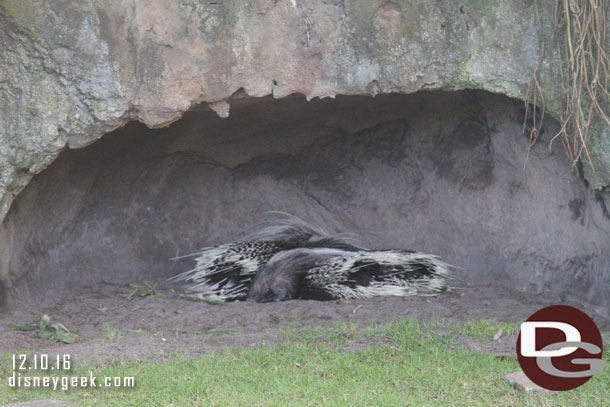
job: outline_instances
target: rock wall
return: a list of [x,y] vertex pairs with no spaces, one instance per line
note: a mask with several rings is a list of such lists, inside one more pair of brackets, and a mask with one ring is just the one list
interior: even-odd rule
[[[0,0],[0,219],[4,218],[15,196],[65,148],[80,148],[135,118],[150,127],[162,127],[180,118],[194,104],[206,102],[224,118],[229,112],[231,96],[237,93],[258,97],[269,95],[280,98],[296,93],[310,98],[357,94],[410,93],[425,89],[483,89],[521,99],[544,48],[548,51],[540,70],[549,113],[557,113],[558,64],[550,52],[552,0],[541,1],[543,24],[538,30],[531,1],[441,0],[380,1],[376,0],[271,0],[235,1],[166,0],[36,1]],[[592,141],[598,174],[603,185],[610,182],[610,131],[601,127]]]

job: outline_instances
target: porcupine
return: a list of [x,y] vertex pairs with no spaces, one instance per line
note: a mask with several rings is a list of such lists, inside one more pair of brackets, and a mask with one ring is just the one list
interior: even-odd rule
[[323,300],[361,298],[379,296],[436,295],[447,288],[446,278],[450,276],[451,266],[440,260],[437,256],[403,250],[391,250],[373,251],[367,250],[351,251],[329,248],[299,248],[276,253],[256,275],[252,283],[247,297],[249,301],[263,302],[282,301],[293,299],[308,299]]
[[282,216],[269,225],[245,237],[241,241],[203,249],[196,253],[178,258],[195,257],[196,264],[194,268],[175,276],[170,280],[183,281],[190,283],[188,290],[192,295],[205,299],[228,301],[241,300],[246,298],[253,276],[275,255],[283,251],[306,247],[312,248],[317,247],[333,248],[348,251],[366,250],[364,243],[352,236],[343,234],[339,235],[330,235],[320,228],[312,225],[295,216],[279,212],[274,212]]

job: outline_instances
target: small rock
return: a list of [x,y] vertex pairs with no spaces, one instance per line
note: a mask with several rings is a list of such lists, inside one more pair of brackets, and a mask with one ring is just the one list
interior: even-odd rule
[[550,391],[539,386],[533,382],[525,375],[523,371],[516,371],[505,375],[505,379],[508,380],[515,389],[528,392],[550,392]]
[[227,118],[229,115],[230,107],[229,103],[225,100],[220,100],[220,101],[209,103],[209,107],[217,113],[219,117],[223,118]]

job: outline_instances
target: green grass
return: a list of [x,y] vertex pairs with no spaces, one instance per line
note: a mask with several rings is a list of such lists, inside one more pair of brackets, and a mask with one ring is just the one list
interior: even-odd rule
[[160,293],[157,289],[157,283],[151,284],[145,283],[142,285],[137,285],[133,284],[130,286],[134,289],[129,293],[124,294],[123,297],[130,301],[139,298],[145,297],[149,297],[153,298],[153,300],[157,297],[165,297],[165,294]]
[[358,324],[347,322],[339,322],[330,327],[300,327],[294,324],[289,324],[285,331],[287,341],[299,343],[315,344],[324,343],[328,345],[341,346],[345,346],[348,340],[354,338],[358,333]]
[[473,338],[480,340],[490,340],[502,329],[501,335],[516,334],[519,332],[519,324],[515,323],[499,323],[493,320],[485,319],[478,321],[467,321],[461,324],[452,321],[445,324],[448,326],[447,332],[450,334]]
[[[327,328],[301,328],[290,325],[285,332],[285,342],[276,346],[259,345],[247,348],[225,349],[190,360],[177,355],[159,356],[156,362],[137,362],[125,360],[115,360],[100,367],[77,366],[69,374],[86,375],[91,369],[98,378],[105,376],[134,376],[137,387],[128,389],[102,388],[64,392],[34,389],[8,389],[6,377],[13,372],[8,368],[9,355],[0,356],[0,404],[47,398],[67,399],[81,405],[124,406],[432,406],[604,406],[610,398],[610,345],[604,352],[605,370],[579,389],[555,394],[527,394],[513,390],[504,379],[505,374],[519,369],[517,360],[496,358],[492,355],[462,349],[452,350],[456,338],[463,335],[490,340],[500,327],[508,331],[511,327],[491,321],[469,322],[464,324],[422,323],[414,318],[361,329],[352,323],[340,323]],[[351,341],[364,341],[369,344],[365,349],[354,352],[345,352]],[[439,331],[439,326],[452,328]]]
[[115,328],[108,324],[105,324],[104,328],[103,329],[103,337],[106,342],[114,342],[118,340],[122,336],[122,332],[123,330],[119,328]]

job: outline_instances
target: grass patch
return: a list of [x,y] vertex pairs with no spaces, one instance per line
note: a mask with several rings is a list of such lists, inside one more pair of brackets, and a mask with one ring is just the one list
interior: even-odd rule
[[118,340],[122,335],[122,329],[120,328],[115,328],[108,324],[105,324],[103,330],[103,337],[106,342],[114,342]]
[[165,295],[161,293],[156,289],[158,283],[150,284],[146,283],[143,285],[136,285],[132,284],[131,286],[133,289],[131,292],[123,295],[127,300],[132,300],[137,298],[148,297],[152,297],[153,301],[157,297],[165,297]]
[[243,333],[242,329],[237,328],[225,327],[207,327],[203,326],[205,327],[200,327],[192,330],[191,333],[196,336],[201,335],[239,335]]
[[515,323],[500,323],[494,320],[486,319],[478,321],[466,321],[462,323],[449,323],[448,332],[451,334],[481,340],[491,340],[499,333],[502,335],[517,334],[519,331],[519,324]]
[[339,322],[329,327],[303,327],[291,323],[284,331],[286,339],[291,342],[296,342],[310,344],[323,344],[338,347],[346,345],[348,340],[354,338],[358,333],[358,325],[350,322]]
[[[246,348],[226,349],[188,360],[178,355],[162,357],[156,362],[114,361],[97,368],[77,366],[68,375],[88,375],[90,370],[100,379],[105,376],[135,377],[135,388],[115,388],[75,389],[68,392],[33,389],[10,389],[5,378],[13,372],[7,368],[5,356],[0,357],[2,380],[0,387],[0,404],[46,398],[67,399],[79,405],[128,406],[190,406],[195,405],[218,406],[403,406],[603,406],[610,397],[610,351],[604,351],[605,371],[577,390],[555,394],[526,394],[515,390],[503,379],[506,373],[519,369],[517,361],[496,358],[488,354],[450,348],[456,335],[470,335],[486,339],[504,325],[493,321],[479,321],[456,326],[454,330],[437,331],[444,321],[420,322],[415,318],[362,329],[352,323],[340,323],[327,328],[310,328],[288,327],[284,343],[275,346],[261,345]],[[343,353],[340,348],[351,340],[371,340],[371,346],[357,352]]]

